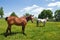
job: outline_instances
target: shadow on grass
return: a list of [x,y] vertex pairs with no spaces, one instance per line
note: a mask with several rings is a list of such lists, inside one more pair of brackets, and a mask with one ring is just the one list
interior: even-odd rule
[[1,33],[0,35],[6,36],[4,37],[15,35],[18,34],[22,34],[26,36],[26,34],[24,34],[21,32],[10,32],[12,33],[8,33],[7,36],[6,33]]

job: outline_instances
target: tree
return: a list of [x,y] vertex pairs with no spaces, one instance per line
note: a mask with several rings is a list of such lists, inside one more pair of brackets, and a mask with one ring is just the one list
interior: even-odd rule
[[60,10],[56,10],[55,12],[55,16],[54,14],[56,21],[60,21]]
[[24,17],[25,16],[29,16],[30,14],[29,13],[25,13]]
[[47,17],[51,19],[52,17],[53,12],[50,10],[43,10],[38,16],[38,18],[43,18],[41,19],[46,18],[47,18]]
[[3,8],[4,7],[0,7],[0,15],[2,19],[4,14]]
[[14,13],[16,12],[12,12],[10,16],[14,16],[19,17]]

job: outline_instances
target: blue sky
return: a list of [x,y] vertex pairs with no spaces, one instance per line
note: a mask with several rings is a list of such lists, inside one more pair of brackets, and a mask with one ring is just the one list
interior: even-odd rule
[[37,17],[40,12],[45,9],[47,10],[48,9],[52,10],[53,12],[58,9],[60,9],[60,0],[0,0],[0,7],[3,7],[4,11],[4,15],[5,13],[4,17],[8,16],[13,12],[15,12],[19,17],[22,16],[27,12]]

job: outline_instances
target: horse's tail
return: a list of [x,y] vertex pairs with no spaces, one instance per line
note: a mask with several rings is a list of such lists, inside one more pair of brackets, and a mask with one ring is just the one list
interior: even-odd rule
[[6,17],[5,19],[7,22],[8,17]]

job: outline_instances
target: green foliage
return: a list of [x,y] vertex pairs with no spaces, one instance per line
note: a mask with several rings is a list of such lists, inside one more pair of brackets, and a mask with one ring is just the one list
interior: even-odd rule
[[14,13],[16,12],[12,12],[10,16],[14,16],[19,17]]
[[52,18],[52,16],[53,12],[50,10],[43,10],[38,16],[38,18],[43,18],[41,19],[48,17],[48,18]]
[[2,19],[4,14],[3,8],[4,7],[0,7],[0,15]]
[[55,15],[56,21],[60,21],[60,10],[56,10],[55,13]]

